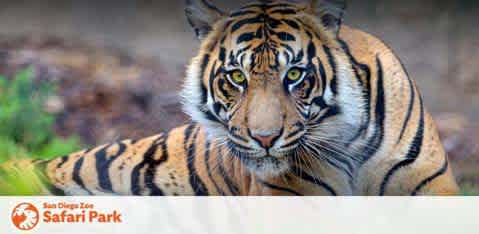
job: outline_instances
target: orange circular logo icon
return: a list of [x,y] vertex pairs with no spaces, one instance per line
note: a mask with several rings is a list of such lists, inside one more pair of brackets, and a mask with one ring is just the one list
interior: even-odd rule
[[31,230],[38,224],[39,220],[39,213],[37,208],[33,205],[29,203],[21,203],[14,208],[12,212],[11,218],[12,222],[19,230],[26,231]]

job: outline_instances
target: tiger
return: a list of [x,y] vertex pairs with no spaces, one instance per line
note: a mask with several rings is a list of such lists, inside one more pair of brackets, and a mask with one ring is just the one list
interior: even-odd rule
[[26,169],[38,167],[44,195],[127,195],[150,196],[322,196],[457,195],[459,190],[446,154],[438,135],[435,124],[415,83],[391,48],[375,36],[342,24],[346,7],[346,1],[262,1],[250,3],[232,11],[223,11],[207,0],[186,0],[185,15],[200,42],[200,49],[189,65],[181,94],[184,110],[191,118],[191,123],[161,134],[137,140],[127,140],[88,149],[51,160],[27,160],[10,162],[8,167]]

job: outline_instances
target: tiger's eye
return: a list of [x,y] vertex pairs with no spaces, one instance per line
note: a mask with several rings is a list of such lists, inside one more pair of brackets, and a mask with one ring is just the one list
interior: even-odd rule
[[287,79],[288,79],[292,81],[296,81],[300,79],[302,75],[303,72],[299,69],[297,68],[294,68],[290,69],[287,73]]
[[236,71],[231,72],[230,77],[232,81],[238,84],[242,84],[246,79],[246,77],[243,72],[239,70],[234,70]]

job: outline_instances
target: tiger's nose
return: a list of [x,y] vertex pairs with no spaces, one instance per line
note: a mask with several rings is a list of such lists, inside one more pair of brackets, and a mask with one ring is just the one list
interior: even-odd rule
[[278,131],[274,131],[266,133],[258,132],[251,132],[250,134],[253,139],[259,143],[262,147],[267,149],[271,148],[281,135],[281,131],[279,129]]

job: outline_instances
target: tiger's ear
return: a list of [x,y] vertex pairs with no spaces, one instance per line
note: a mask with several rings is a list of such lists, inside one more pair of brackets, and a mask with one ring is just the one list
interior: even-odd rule
[[340,29],[342,23],[344,12],[346,8],[346,0],[311,0],[310,5],[310,12],[319,17],[322,23],[326,28],[330,30],[336,35],[337,35]]
[[186,0],[185,14],[189,23],[193,28],[197,36],[200,40],[204,39],[212,29],[213,24],[218,20],[226,14],[213,5],[207,0]]

